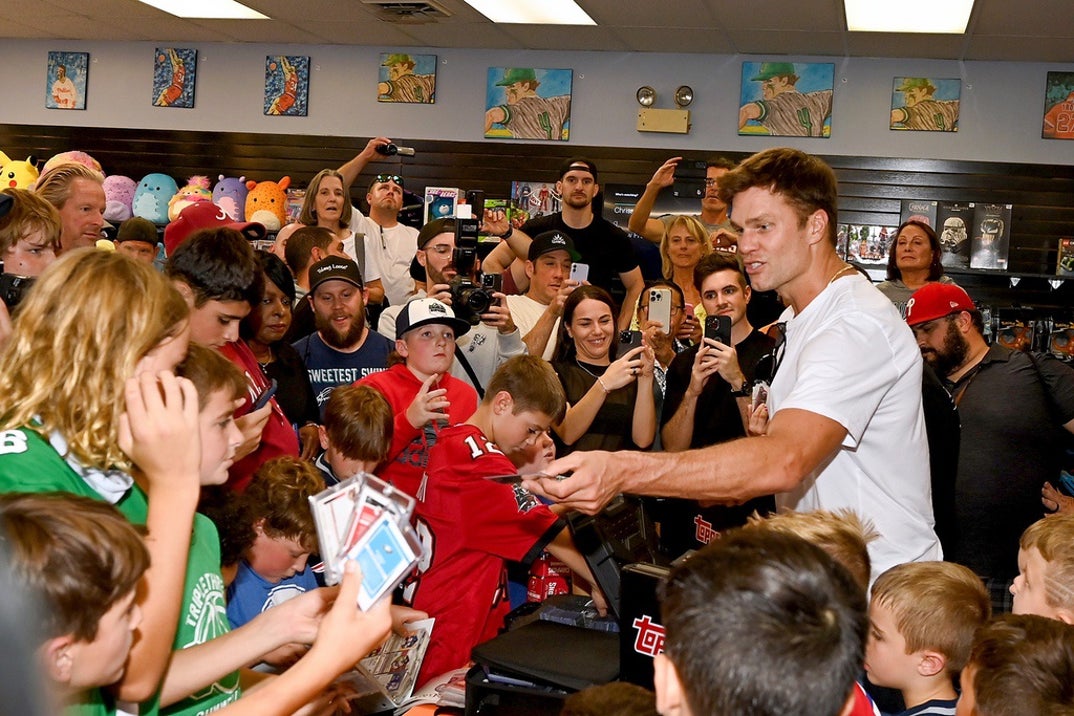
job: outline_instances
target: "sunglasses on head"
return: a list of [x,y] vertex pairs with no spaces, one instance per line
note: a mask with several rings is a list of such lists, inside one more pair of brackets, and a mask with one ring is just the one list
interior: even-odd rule
[[374,178],[375,183],[382,183],[393,182],[402,188],[403,185],[403,179],[401,176],[392,174],[377,174]]
[[768,331],[768,335],[776,341],[772,349],[759,360],[755,368],[755,381],[762,382],[770,385],[782,361],[786,340],[786,322],[779,322],[772,325]]

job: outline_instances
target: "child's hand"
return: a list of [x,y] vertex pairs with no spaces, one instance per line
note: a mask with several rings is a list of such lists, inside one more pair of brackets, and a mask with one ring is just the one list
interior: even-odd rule
[[412,632],[408,627],[408,623],[425,619],[429,616],[427,612],[422,611],[399,605],[392,605],[390,609],[391,613],[392,631],[401,636],[406,636]]
[[448,420],[447,410],[451,402],[446,399],[446,389],[440,388],[432,390],[432,385],[440,378],[440,374],[433,374],[426,379],[406,411],[406,417],[411,426],[417,429],[436,419]]
[[1049,482],[1045,482],[1041,492],[1041,500],[1043,505],[1048,512],[1068,513],[1074,513],[1074,498],[1068,496],[1061,492]]
[[337,599],[322,621],[314,644],[306,658],[316,659],[319,667],[326,673],[337,675],[350,668],[384,640],[391,629],[390,598],[380,599],[369,611],[362,612],[357,605],[357,597],[362,577],[357,563],[352,560],[347,560]]
[[315,641],[323,618],[333,604],[339,592],[339,587],[325,587],[308,591],[258,615],[257,619],[267,622],[261,628],[273,630],[280,645],[293,644],[311,644]]
[[120,448],[145,475],[151,487],[177,487],[198,493],[201,454],[197,391],[190,380],[177,377],[168,370],[157,374],[145,373],[127,380],[125,386],[126,410],[119,418],[118,441]]
[[766,434],[769,415],[766,403],[761,403],[751,410],[748,426],[748,434],[751,436],[758,436]]
[[255,451],[260,445],[262,433],[272,412],[272,405],[271,401],[261,408],[236,418],[235,422],[243,436],[243,441],[236,450],[235,461],[240,460]]

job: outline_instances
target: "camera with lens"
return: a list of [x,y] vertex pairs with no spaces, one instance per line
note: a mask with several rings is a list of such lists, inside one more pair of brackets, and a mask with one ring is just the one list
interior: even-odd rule
[[487,276],[483,276],[480,284],[473,281],[478,257],[478,236],[484,209],[484,192],[479,190],[468,190],[466,196],[466,206],[470,208],[470,217],[456,215],[455,228],[455,248],[453,252],[453,263],[458,274],[449,282],[453,310],[456,316],[475,326],[480,322],[480,315],[487,312],[498,301],[492,294],[499,289]]
[[33,277],[25,277],[7,273],[0,274],[0,299],[5,303],[9,310],[15,309],[23,299],[29,289],[33,284],[36,279]]
[[400,146],[393,143],[386,144],[379,144],[374,148],[376,152],[382,155],[387,156],[401,155],[404,156],[414,156],[416,152],[414,148],[410,147]]

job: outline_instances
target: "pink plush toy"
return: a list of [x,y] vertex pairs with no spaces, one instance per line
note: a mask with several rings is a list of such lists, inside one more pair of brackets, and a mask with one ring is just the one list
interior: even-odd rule
[[237,178],[233,177],[226,177],[221,174],[218,182],[215,186],[212,193],[212,201],[223,210],[231,220],[241,222],[245,220],[245,205],[249,190],[246,185],[246,178],[242,176]]
[[103,183],[106,199],[105,219],[111,222],[122,222],[132,217],[132,211],[134,195],[138,185],[136,181],[129,177],[120,175],[112,175],[105,178]]
[[246,221],[259,222],[270,232],[278,231],[283,225],[286,220],[286,190],[290,184],[290,176],[285,176],[279,182],[269,181],[258,182],[248,181],[247,186],[250,191],[246,199],[245,210]]
[[195,202],[212,200],[212,194],[209,189],[210,181],[207,176],[195,175],[189,178],[187,184],[178,190],[170,200],[168,206],[168,221],[174,221],[185,207]]
[[87,153],[82,151],[75,150],[57,154],[50,158],[41,169],[41,174],[45,174],[57,165],[70,162],[82,164],[99,172],[103,171],[102,170],[100,163]]

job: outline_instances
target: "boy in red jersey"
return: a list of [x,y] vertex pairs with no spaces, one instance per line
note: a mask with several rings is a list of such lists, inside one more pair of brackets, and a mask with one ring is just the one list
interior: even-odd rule
[[[416,510],[420,533],[427,542],[430,555],[415,586],[413,607],[426,611],[437,620],[418,680],[420,685],[430,678],[467,664],[472,647],[497,635],[509,610],[506,589],[505,561],[528,563],[546,549],[592,585],[594,579],[565,526],[565,522],[519,484],[500,484],[483,478],[514,473],[532,458],[527,452],[565,412],[565,399],[560,382],[549,364],[535,356],[517,356],[504,363],[496,372],[480,405],[469,421],[442,429],[429,455],[428,466],[418,494]],[[592,595],[599,612],[606,612],[605,598],[595,586]]]

